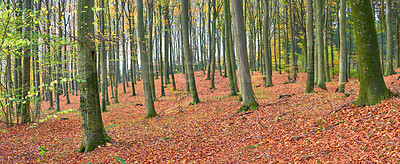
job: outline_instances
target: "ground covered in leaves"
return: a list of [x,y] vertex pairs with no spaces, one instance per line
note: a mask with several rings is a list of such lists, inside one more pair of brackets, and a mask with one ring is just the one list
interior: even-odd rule
[[[237,101],[238,97],[229,97],[228,78],[223,78],[216,73],[216,89],[209,90],[209,82],[202,72],[196,72],[196,84],[201,102],[194,106],[189,106],[190,97],[181,93],[184,89],[184,77],[180,74],[176,75],[178,92],[170,90],[171,84],[166,90],[167,97],[158,98],[155,105],[158,116],[152,119],[145,119],[145,108],[142,82],[136,85],[137,96],[131,97],[131,86],[127,88],[127,93],[123,94],[120,86],[119,104],[113,104],[108,107],[109,112],[103,113],[103,119],[108,135],[112,138],[111,142],[89,153],[77,153],[80,144],[81,132],[81,117],[78,108],[78,96],[71,96],[71,104],[65,105],[65,97],[61,97],[63,113],[54,114],[54,111],[47,111],[47,102],[43,102],[43,109],[47,114],[43,116],[44,121],[34,124],[7,128],[0,124],[0,163],[35,162],[58,163],[119,163],[123,160],[127,163],[174,163],[178,162],[213,163],[316,162],[330,162],[395,163],[400,161],[400,99],[396,97],[388,99],[377,105],[368,107],[356,107],[351,103],[357,98],[359,82],[352,78],[346,86],[346,94],[335,93],[338,84],[336,76],[327,86],[328,90],[315,89],[316,93],[304,94],[306,77],[305,73],[300,73],[297,83],[284,84],[288,75],[273,73],[274,87],[264,88],[261,75],[255,71],[252,80],[257,100],[260,105],[258,109],[244,113],[235,113],[239,108],[241,103]],[[392,92],[397,92],[400,87],[400,75],[385,77],[386,83]],[[156,80],[156,93],[160,97],[160,80]]]

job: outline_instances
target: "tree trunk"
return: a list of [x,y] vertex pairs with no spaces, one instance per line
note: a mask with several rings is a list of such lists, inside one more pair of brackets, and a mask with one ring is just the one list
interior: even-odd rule
[[323,24],[322,13],[323,5],[322,0],[316,0],[316,19],[316,42],[317,46],[318,62],[318,78],[317,87],[326,90],[326,86],[325,81],[326,81],[325,72],[324,50],[323,33]]
[[356,102],[357,106],[373,105],[379,103],[380,101],[390,97],[391,94],[386,85],[383,78],[379,61],[379,53],[378,42],[375,27],[375,23],[372,12],[369,0],[359,1],[355,0],[351,0],[351,5],[352,13],[354,21],[354,25],[356,37],[356,42],[359,55],[360,86],[359,96]]
[[78,41],[79,53],[79,79],[84,80],[80,82],[80,107],[82,118],[82,141],[78,152],[89,152],[111,140],[111,138],[106,133],[104,128],[101,114],[99,93],[98,90],[98,85],[96,69],[96,53],[95,42],[91,38],[94,33],[94,13],[92,9],[94,6],[94,0],[78,0],[78,9],[77,13],[78,17],[78,35],[79,43]]
[[346,74],[346,50],[347,47],[346,42],[346,33],[345,29],[346,25],[346,0],[340,0],[340,10],[339,26],[340,30],[339,31],[341,40],[340,38],[340,47],[339,70],[339,85],[338,92],[343,93],[345,92]]
[[306,91],[304,92],[309,93],[313,92],[314,88],[314,51],[313,28],[313,0],[308,0],[306,1],[307,5],[307,20],[306,25],[307,45],[307,56],[308,60],[307,65],[307,72]]
[[224,10],[225,28],[225,33],[224,37],[225,43],[225,48],[226,64],[227,69],[226,70],[228,73],[229,80],[229,84],[231,92],[230,96],[236,96],[237,94],[235,87],[234,78],[233,74],[236,73],[233,71],[233,67],[232,65],[230,51],[231,51],[230,46],[230,39],[229,32],[231,24],[230,25],[228,19],[230,19],[229,16],[229,12],[230,12],[229,8],[228,4],[229,6],[228,0],[224,0]]
[[386,36],[387,42],[386,49],[387,49],[386,63],[385,76],[387,76],[395,74],[394,68],[393,65],[393,59],[394,55],[393,46],[393,41],[392,22],[392,0],[387,0],[386,3],[386,23],[387,33],[386,31],[387,38]]
[[264,61],[265,65],[264,70],[265,73],[264,84],[265,87],[269,87],[273,86],[272,79],[272,61],[270,52],[271,47],[269,37],[270,39],[270,35],[269,18],[270,20],[269,13],[269,0],[264,0],[264,30],[263,28],[264,36]]
[[194,105],[200,102],[200,100],[197,93],[195,78],[193,70],[193,62],[192,55],[190,51],[189,44],[188,22],[188,13],[189,9],[188,4],[188,0],[181,0],[181,10],[182,14],[181,15],[181,19],[183,39],[185,54],[186,65],[188,77],[189,85],[190,89],[191,99],[190,105]]
[[325,58],[324,56],[325,68],[325,72],[326,82],[331,82],[330,74],[329,63],[330,65],[329,60],[328,43],[328,38],[329,40],[328,34],[329,36],[328,27],[328,15],[330,14],[329,11],[329,2],[330,1],[326,0],[326,4],[327,6],[325,12],[325,19],[324,17],[325,22],[324,39],[324,52]]
[[[159,53],[160,57],[159,56],[160,60],[160,68],[161,84],[161,97],[165,96],[164,84],[164,80],[163,75],[164,77],[163,70],[165,70],[165,68],[163,66],[164,62],[162,56],[162,52],[160,49],[160,55]],[[159,46],[161,50],[162,44],[162,21],[159,21],[159,27],[160,31],[159,29],[160,34],[159,35],[160,46]],[[160,14],[160,19],[162,15],[162,8],[160,4],[159,6]]]
[[142,0],[137,0],[137,10],[138,32],[139,38],[140,52],[140,56],[142,69],[142,73],[144,92],[145,96],[146,108],[146,117],[144,118],[151,118],[156,116],[157,114],[154,108],[154,104],[153,99],[151,92],[150,78],[148,58],[146,50],[145,30],[144,26],[143,17],[143,4]]
[[[30,90],[30,71],[31,52],[30,45],[24,47],[24,55],[22,63],[23,68],[22,85],[22,91],[21,120],[21,124],[27,124],[31,122],[30,111],[30,99],[28,95],[28,94]],[[25,0],[24,5],[24,9],[28,12],[29,12],[25,19],[26,19],[25,23],[24,36],[25,39],[31,40],[31,28],[30,23],[31,25],[32,17],[30,16],[30,12],[32,12],[32,5],[31,0]]]
[[233,16],[234,25],[236,52],[238,53],[239,69],[239,76],[242,101],[242,105],[238,111],[238,112],[242,112],[250,110],[253,110],[257,108],[258,104],[255,100],[254,94],[252,86],[249,67],[247,50],[246,45],[247,45],[246,40],[246,33],[243,18],[243,0],[231,0]]
[[118,96],[118,85],[120,80],[119,73],[119,47],[120,49],[119,40],[120,40],[119,35],[119,0],[115,0],[115,15],[116,13],[115,28],[116,42],[116,47],[114,63],[114,84],[114,103],[119,103]]
[[218,15],[216,8],[216,0],[212,0],[213,10],[213,16],[212,29],[212,33],[210,33],[210,46],[212,47],[211,50],[210,55],[210,59],[211,59],[209,64],[211,68],[211,74],[210,89],[215,89],[215,73],[216,61],[215,57],[216,47],[216,37],[215,39],[216,33],[216,29],[217,13]]
[[151,92],[152,97],[153,101],[157,101],[157,98],[155,92],[154,76],[153,69],[153,32],[152,34],[153,28],[153,8],[154,10],[153,0],[147,0],[148,9],[147,10],[148,21],[149,29],[148,33],[149,37],[148,44],[148,55],[149,73],[149,80]]
[[[106,104],[107,98],[107,91],[108,93],[107,84],[107,62],[106,58],[107,54],[104,40],[101,40],[100,54],[101,60],[101,65],[102,87],[102,97],[101,106],[102,112],[106,112],[107,110],[107,106],[106,108],[107,102]],[[105,37],[105,25],[104,10],[100,10],[100,33],[102,37]],[[105,8],[104,0],[100,0],[100,8]]]

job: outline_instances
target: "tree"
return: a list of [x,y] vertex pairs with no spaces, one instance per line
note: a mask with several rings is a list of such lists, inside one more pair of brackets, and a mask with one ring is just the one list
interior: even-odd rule
[[[27,124],[31,122],[30,113],[30,100],[28,96],[28,95],[30,88],[30,73],[31,66],[30,68],[31,60],[31,52],[30,45],[25,45],[24,50],[22,65],[23,66],[22,87],[22,96],[21,117],[21,124]],[[31,39],[31,26],[30,26],[32,18],[30,15],[30,13],[32,9],[32,4],[31,0],[25,0],[25,2],[24,7],[27,13],[27,15],[25,19],[25,23],[26,25],[24,31],[24,38],[30,41]]]
[[[216,29],[217,19],[216,0],[212,0],[213,15],[212,28],[212,32],[211,34],[209,29],[210,36],[209,37],[210,50],[209,48],[210,54],[210,59],[208,72],[212,72],[211,73],[210,89],[215,89],[215,73],[216,61],[215,57],[216,49]],[[209,15],[211,15],[211,11],[209,11]],[[208,4],[211,5],[211,4],[212,3]],[[209,75],[209,74],[210,73],[206,74]],[[210,20],[210,17],[209,18]],[[209,27],[210,29],[210,26]]]
[[235,39],[236,45],[235,47],[238,54],[239,68],[239,76],[242,101],[242,105],[238,111],[238,112],[242,112],[250,110],[253,110],[257,108],[258,104],[255,100],[254,93],[252,87],[248,59],[246,38],[246,34],[243,17],[243,0],[231,0],[231,6],[233,15],[234,25]]
[[316,5],[315,3],[316,9],[316,13],[315,17],[316,21],[316,44],[317,48],[318,64],[318,77],[317,86],[322,89],[325,89],[326,91],[326,87],[325,80],[326,82],[325,72],[324,55],[324,51],[323,32],[323,28],[322,13],[323,5],[322,0],[316,0]]
[[143,84],[145,96],[146,108],[146,114],[145,118],[151,118],[157,115],[157,114],[154,108],[154,104],[152,95],[151,91],[150,78],[148,58],[146,48],[145,32],[143,14],[143,1],[141,0],[137,0],[137,11],[138,31],[140,50],[140,56],[142,69]]
[[[340,39],[340,47],[339,70],[339,85],[338,92],[342,93],[345,91],[346,75],[346,62],[347,64],[346,57],[346,51],[347,46],[346,43],[346,39]],[[346,38],[346,33],[345,29],[346,25],[346,0],[340,0],[340,8],[339,12],[340,12],[339,24],[339,28],[340,38]]]
[[307,76],[306,89],[306,93],[310,93],[313,92],[314,88],[314,53],[313,26],[313,0],[307,0],[307,20],[306,25],[307,45],[307,59],[308,57],[307,64]]
[[227,66],[226,72],[228,72],[229,82],[230,89],[231,91],[230,95],[232,96],[236,96],[237,94],[235,87],[234,76],[235,73],[236,75],[236,71],[232,68],[235,68],[231,65],[233,64],[231,58],[231,52],[229,51],[233,51],[231,48],[229,31],[231,30],[230,18],[229,9],[229,4],[228,0],[224,0],[224,21],[225,21],[224,25],[225,32],[224,36],[225,44],[224,42],[225,47],[224,52],[225,52],[226,60],[226,68]]
[[189,9],[188,4],[188,0],[181,0],[181,16],[182,34],[184,46],[184,48],[186,72],[188,74],[189,88],[190,88],[191,100],[190,105],[194,105],[200,102],[200,100],[197,93],[196,85],[193,68],[193,61],[191,52],[189,46],[190,46],[189,42],[188,23],[188,13]]
[[115,32],[117,41],[116,46],[115,58],[114,63],[114,76],[115,74],[114,81],[114,103],[119,103],[118,96],[118,85],[120,80],[119,71],[119,46],[120,48],[119,41],[119,5],[119,1],[117,0],[115,0],[115,12],[116,16],[115,25]]
[[386,36],[387,42],[386,49],[387,49],[386,63],[385,76],[389,76],[390,75],[395,74],[394,68],[393,65],[394,52],[393,47],[393,41],[392,22],[392,0],[387,0],[386,3],[386,23],[387,33],[386,31],[387,38]]
[[270,52],[271,47],[269,38],[270,38],[269,19],[269,0],[264,0],[264,30],[263,28],[264,36],[264,61],[265,65],[264,70],[264,76],[267,76],[264,78],[264,85],[265,87],[269,87],[273,86],[272,79],[272,61]]
[[152,34],[153,26],[153,11],[154,9],[153,0],[147,0],[148,10],[147,8],[148,22],[148,29],[149,27],[148,36],[149,34],[148,48],[149,56],[148,54],[149,67],[150,85],[153,101],[157,101],[156,95],[155,92],[154,76],[153,69],[153,38]]
[[360,89],[356,105],[361,106],[369,105],[373,105],[380,102],[380,101],[390,97],[391,93],[387,87],[385,83],[382,75],[381,66],[379,60],[379,48],[375,26],[375,23],[372,12],[370,2],[369,0],[351,0],[351,6],[354,23],[356,43],[359,55],[359,59]]
[[80,107],[82,118],[82,130],[83,128],[81,145],[78,152],[89,152],[111,140],[111,138],[106,134],[102,119],[100,105],[100,101],[98,89],[98,83],[96,69],[96,51],[94,39],[94,12],[92,9],[94,6],[94,0],[78,0],[78,12],[77,10],[78,23],[77,21],[79,45],[78,43],[79,53],[79,79],[81,79],[80,86]]
[[[101,41],[100,58],[101,56],[101,66],[102,84],[102,95],[101,106],[102,112],[106,112],[107,110],[106,105],[107,105],[106,101],[107,101],[107,78],[107,66],[106,55],[107,57],[106,51],[105,42],[103,38]],[[101,10],[100,13],[100,32],[102,37],[106,36],[105,35],[105,25],[104,10]],[[100,0],[100,8],[104,8],[104,0]]]

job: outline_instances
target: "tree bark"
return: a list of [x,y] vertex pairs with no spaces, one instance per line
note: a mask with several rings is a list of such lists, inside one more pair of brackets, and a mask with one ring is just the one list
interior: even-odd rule
[[243,0],[231,0],[231,6],[233,15],[234,25],[236,52],[238,53],[239,69],[239,76],[242,101],[242,105],[237,112],[244,112],[249,110],[253,110],[257,108],[258,104],[255,100],[254,93],[252,87],[250,72],[249,67],[247,50],[246,45],[247,45],[246,40],[246,34],[243,17]]
[[394,68],[393,65],[394,52],[393,47],[393,41],[392,22],[392,0],[387,0],[386,3],[386,23],[387,33],[386,31],[387,38],[386,36],[387,42],[386,49],[387,49],[386,63],[385,76],[387,76],[395,74]]
[[313,92],[314,88],[314,50],[313,23],[313,0],[308,0],[306,1],[307,5],[307,20],[306,25],[307,45],[307,56],[308,60],[307,65],[307,72],[306,91],[304,92],[309,93]]
[[387,87],[385,83],[380,69],[381,67],[379,61],[379,48],[375,27],[375,23],[372,12],[370,2],[369,0],[357,1],[359,0],[351,0],[351,6],[354,23],[355,32],[357,48],[359,53],[359,60],[360,82],[360,89],[356,105],[361,106],[369,105],[373,105],[378,103],[383,100],[390,97],[391,93]]
[[317,87],[318,87],[325,90],[327,89],[326,86],[325,81],[326,83],[325,70],[324,51],[323,32],[323,24],[322,13],[323,5],[322,0],[316,0],[316,5],[315,3],[316,9],[316,17],[315,15],[316,23],[316,42],[317,46],[318,62],[318,76]]
[[343,93],[345,92],[346,74],[346,49],[347,48],[346,41],[346,33],[345,29],[346,25],[346,0],[340,0],[340,8],[339,12],[340,16],[339,21],[339,28],[340,38],[343,38],[341,39],[340,40],[340,52],[339,57],[340,55],[339,62],[339,85],[338,92]]
[[144,92],[145,96],[146,108],[146,114],[145,118],[151,118],[156,116],[157,114],[154,108],[154,104],[153,99],[151,92],[150,78],[148,58],[146,49],[145,30],[144,24],[143,19],[144,21],[143,14],[143,1],[141,0],[137,0],[137,10],[138,32],[139,38],[140,52],[140,56],[142,69],[142,73]]
[[194,105],[200,102],[200,100],[197,93],[196,84],[193,69],[193,62],[192,55],[190,51],[189,44],[188,22],[188,13],[189,9],[188,4],[188,0],[181,0],[181,19],[183,39],[185,54],[186,68],[188,76],[189,85],[190,89],[191,99],[190,105]]
[[79,77],[82,81],[80,83],[80,107],[82,118],[82,141],[78,152],[89,152],[111,140],[111,138],[106,133],[104,128],[101,114],[99,93],[98,90],[98,84],[96,68],[96,52],[95,43],[93,39],[94,35],[94,13],[92,9],[94,6],[94,0],[78,0],[78,9],[77,13],[78,17],[77,27],[78,31],[79,46]]

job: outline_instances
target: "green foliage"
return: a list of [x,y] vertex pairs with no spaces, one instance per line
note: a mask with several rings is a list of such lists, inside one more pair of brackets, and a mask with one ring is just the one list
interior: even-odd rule
[[41,155],[43,155],[46,151],[47,153],[47,149],[43,148],[45,147],[39,146],[38,149],[40,150],[39,153]]
[[117,156],[113,157],[120,162],[122,164],[126,164],[126,162],[121,158]]
[[78,109],[66,109],[68,110],[64,110],[56,113],[55,114],[46,116],[44,119],[40,119],[39,122],[43,122],[48,119],[54,117],[54,118],[58,118],[57,114],[66,114],[73,111],[75,111]]
[[116,126],[115,124],[114,124],[109,125],[107,128],[117,127]]

